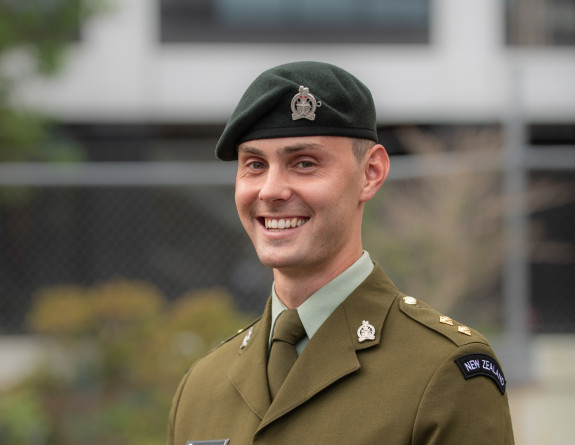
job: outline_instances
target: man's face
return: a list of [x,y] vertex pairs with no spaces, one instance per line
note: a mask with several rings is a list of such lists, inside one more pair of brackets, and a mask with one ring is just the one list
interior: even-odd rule
[[261,262],[270,267],[288,273],[315,273],[343,265],[348,266],[362,254],[361,242],[362,190],[365,180],[365,174],[353,155],[350,139],[342,137],[315,136],[256,140],[245,142],[239,146],[235,198],[240,220],[251,239]]

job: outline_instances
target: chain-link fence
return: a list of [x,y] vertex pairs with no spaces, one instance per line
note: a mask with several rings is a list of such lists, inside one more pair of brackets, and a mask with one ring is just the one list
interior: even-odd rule
[[[27,333],[26,317],[35,295],[48,287],[65,284],[92,286],[116,278],[143,280],[157,286],[171,301],[189,291],[222,287],[234,296],[238,309],[254,313],[261,311],[271,288],[271,272],[260,264],[236,214],[233,193],[235,164],[211,162],[213,139],[195,141],[179,137],[171,140],[142,138],[142,131],[134,132],[139,147],[137,162],[123,155],[135,145],[125,133],[95,137],[92,128],[86,145],[98,162],[73,165],[27,164],[0,165],[0,333]],[[509,200],[504,200],[505,167],[491,130],[484,132],[434,132],[433,138],[409,135],[420,154],[408,153],[405,133],[398,131],[383,132],[381,138],[392,154],[391,176],[374,201],[368,204],[364,226],[365,247],[403,289],[487,332],[504,332],[510,325],[506,317],[517,312],[528,314],[528,329],[534,332],[575,332],[575,307],[571,295],[574,288],[575,240],[573,221],[575,206],[571,192],[575,179],[572,152],[538,148],[525,163],[527,227],[526,248],[520,261],[526,264],[525,296],[512,301],[505,294],[507,238],[515,236],[514,228],[506,230]],[[188,153],[196,143],[195,158],[180,159],[175,153]]]
[[232,186],[195,186],[170,187],[38,187],[27,189],[0,188],[1,215],[0,256],[0,324],[4,333],[26,332],[25,318],[32,297],[42,288],[64,284],[92,285],[115,278],[145,280],[158,286],[168,298],[176,298],[190,290],[224,287],[237,297],[239,308],[252,312],[260,311],[270,290],[271,276],[259,263],[235,212]]

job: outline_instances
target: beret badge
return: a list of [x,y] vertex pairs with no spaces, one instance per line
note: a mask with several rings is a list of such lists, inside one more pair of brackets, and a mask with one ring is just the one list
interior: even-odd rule
[[313,95],[309,93],[309,88],[300,85],[298,93],[294,95],[291,102],[292,120],[296,120],[304,118],[312,121],[316,118],[315,112],[317,107],[321,107],[321,102],[317,101]]

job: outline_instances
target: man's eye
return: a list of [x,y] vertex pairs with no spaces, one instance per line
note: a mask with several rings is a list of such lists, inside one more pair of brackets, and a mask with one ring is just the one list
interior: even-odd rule
[[314,162],[310,161],[301,161],[297,163],[297,167],[304,168],[310,168],[315,166]]
[[264,168],[264,164],[262,162],[256,161],[254,161],[249,163],[249,167],[252,169],[257,170]]

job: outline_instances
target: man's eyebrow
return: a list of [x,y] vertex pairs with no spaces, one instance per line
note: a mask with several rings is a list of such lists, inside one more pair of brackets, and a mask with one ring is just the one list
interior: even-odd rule
[[263,156],[263,151],[257,148],[249,146],[238,147],[238,153],[242,152],[255,155],[258,156]]
[[289,145],[281,148],[280,150],[280,154],[291,154],[299,152],[305,150],[317,150],[322,148],[322,145],[314,143],[304,143],[306,144]]
[[[305,143],[301,144],[283,146],[278,150],[280,155],[296,153],[305,150],[317,150],[322,148],[322,144],[310,143]],[[237,152],[242,152],[259,156],[263,156],[265,155],[264,151],[258,148],[246,145],[239,148]]]

